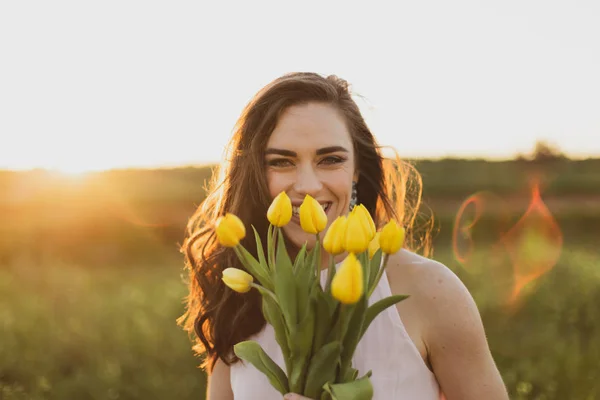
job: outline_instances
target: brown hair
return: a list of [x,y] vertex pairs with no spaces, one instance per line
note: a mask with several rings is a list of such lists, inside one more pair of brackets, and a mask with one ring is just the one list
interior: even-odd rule
[[[195,352],[206,357],[202,366],[212,369],[219,357],[228,365],[238,361],[233,352],[233,345],[261,331],[265,323],[261,310],[260,295],[254,290],[244,294],[239,294],[226,287],[221,280],[222,270],[228,267],[244,268],[230,249],[219,246],[214,235],[214,222],[220,216],[228,212],[239,216],[248,228],[252,225],[257,229],[264,243],[268,224],[266,212],[270,203],[264,166],[264,150],[281,114],[290,106],[312,102],[324,103],[335,107],[344,116],[353,141],[359,175],[357,187],[358,203],[364,204],[378,225],[392,218],[401,222],[407,230],[406,247],[415,250],[419,248],[429,251],[429,235],[416,235],[414,224],[421,198],[421,178],[411,165],[400,160],[396,153],[395,159],[384,159],[375,140],[351,95],[347,82],[335,76],[323,77],[314,73],[291,73],[278,78],[259,91],[244,109],[236,124],[224,163],[213,176],[206,198],[189,221],[185,239],[181,249],[185,256],[186,267],[189,271],[189,292],[186,312],[177,320],[189,333],[196,335]],[[254,236],[250,228],[249,233],[241,244],[255,254]]]

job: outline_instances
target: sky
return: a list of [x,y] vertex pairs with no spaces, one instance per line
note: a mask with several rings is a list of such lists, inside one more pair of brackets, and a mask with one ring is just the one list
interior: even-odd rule
[[288,71],[307,71],[338,75],[350,83],[365,117],[380,144],[395,147],[403,157],[472,157],[505,158],[532,151],[536,140],[545,140],[574,157],[600,156],[600,4],[597,0],[413,1],[236,1],[46,1],[8,0],[0,2],[0,168],[18,169],[47,168],[74,172],[110,168],[175,166],[218,162],[242,108],[262,86]]

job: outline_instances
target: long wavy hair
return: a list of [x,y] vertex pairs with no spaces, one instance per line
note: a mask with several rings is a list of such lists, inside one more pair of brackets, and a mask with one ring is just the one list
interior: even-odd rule
[[405,247],[414,251],[422,250],[425,256],[430,252],[430,235],[432,219],[416,225],[422,192],[421,178],[412,165],[401,160],[396,153],[394,158],[384,158],[376,141],[353,98],[346,81],[335,76],[324,77],[314,73],[289,73],[275,80],[259,91],[244,109],[236,124],[223,162],[213,174],[206,197],[189,221],[181,250],[185,258],[185,267],[189,272],[189,293],[186,299],[186,312],[177,320],[193,339],[195,352],[204,358],[201,366],[211,371],[219,357],[227,366],[239,361],[233,352],[233,345],[259,332],[266,325],[261,310],[261,299],[257,291],[239,294],[226,287],[221,280],[222,272],[227,267],[244,268],[232,251],[219,245],[214,234],[214,223],[218,217],[228,212],[239,216],[251,232],[240,244],[255,254],[255,241],[250,226],[254,226],[265,243],[268,224],[266,213],[271,200],[266,181],[264,152],[268,140],[283,112],[290,106],[315,102],[334,106],[344,117],[352,139],[359,176],[357,187],[358,202],[365,205],[378,226],[392,218],[402,223],[406,230]]

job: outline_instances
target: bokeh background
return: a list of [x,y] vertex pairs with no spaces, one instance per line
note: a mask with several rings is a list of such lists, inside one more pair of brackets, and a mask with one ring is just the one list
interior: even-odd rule
[[[188,337],[174,322],[184,312],[182,300],[186,293],[182,259],[178,251],[186,221],[204,195],[203,182],[211,176],[211,168],[116,170],[73,177],[42,170],[0,173],[0,219],[0,399],[196,399],[204,397],[204,376],[190,348]],[[597,252],[600,241],[600,159],[576,160],[537,154],[537,158],[502,161],[451,159],[413,161],[424,177],[424,219],[434,216],[434,257],[454,270],[470,289],[481,311],[490,346],[513,399],[600,399],[600,314],[600,259]]]
[[600,400],[600,99],[600,6],[594,1],[526,1],[478,2],[462,0],[403,3],[314,2],[288,3],[263,1],[236,3],[106,1],[98,4],[75,2],[0,2],[0,359],[0,399],[203,399],[206,379],[186,333],[175,322],[183,312],[187,278],[179,250],[187,220],[205,196],[205,188],[242,107],[260,87],[284,72],[303,70],[338,74],[352,83],[359,105],[380,143],[392,146],[422,174],[424,190],[419,224],[432,220],[433,258],[446,264],[462,279],[478,303],[492,352],[513,400]]

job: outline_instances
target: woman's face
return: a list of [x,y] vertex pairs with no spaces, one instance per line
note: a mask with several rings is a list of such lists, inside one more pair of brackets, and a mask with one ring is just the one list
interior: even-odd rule
[[293,202],[293,216],[291,222],[283,228],[286,235],[298,248],[307,242],[310,249],[314,244],[314,235],[306,233],[301,229],[298,212],[299,207],[307,194],[316,199],[325,209],[328,220],[327,228],[337,217],[348,213],[352,189],[352,181],[356,180],[355,159],[352,140],[344,119],[338,111],[330,105],[318,103],[310,103],[289,107],[281,116],[267,143],[265,158],[268,188],[272,199],[284,190]]

